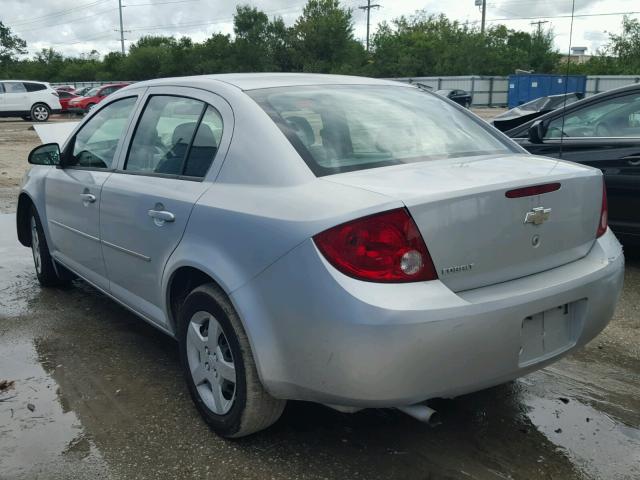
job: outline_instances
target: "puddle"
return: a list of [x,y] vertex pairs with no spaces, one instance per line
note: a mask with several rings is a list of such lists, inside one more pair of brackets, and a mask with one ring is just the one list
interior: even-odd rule
[[[38,478],[42,472],[46,472],[46,479],[65,478],[104,478],[107,466],[91,439],[86,435],[76,414],[63,407],[57,383],[50,377],[40,363],[33,343],[19,342],[3,342],[0,346],[0,378],[16,381],[14,387],[0,393],[0,470],[2,478]],[[65,367],[53,365],[52,369]]]

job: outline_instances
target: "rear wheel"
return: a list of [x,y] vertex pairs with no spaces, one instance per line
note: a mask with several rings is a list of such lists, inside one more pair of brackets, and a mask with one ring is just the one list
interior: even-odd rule
[[40,284],[46,287],[67,285],[70,281],[70,277],[65,270],[60,272],[60,276],[56,271],[47,243],[38,214],[34,206],[31,211],[30,220],[31,248],[37,277]]
[[31,109],[30,116],[34,121],[39,122],[44,122],[48,120],[50,115],[50,111],[47,105],[41,103],[33,105]]
[[238,315],[224,293],[212,283],[197,288],[188,295],[180,311],[178,336],[181,362],[191,396],[198,410],[210,427],[221,436],[232,438],[242,437],[266,428],[275,422],[280,417],[286,402],[272,397],[266,392],[259,379],[249,343]]

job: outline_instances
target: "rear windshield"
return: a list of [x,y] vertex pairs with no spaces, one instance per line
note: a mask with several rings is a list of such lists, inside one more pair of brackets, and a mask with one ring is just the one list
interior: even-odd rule
[[493,134],[478,120],[433,94],[416,89],[400,86],[322,86],[268,88],[247,92],[273,119],[314,173],[318,176],[399,164],[476,155],[510,153],[517,150]]

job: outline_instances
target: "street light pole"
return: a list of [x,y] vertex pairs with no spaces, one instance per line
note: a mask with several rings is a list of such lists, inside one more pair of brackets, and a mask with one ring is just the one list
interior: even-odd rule
[[119,6],[119,17],[120,29],[120,33],[121,51],[123,56],[125,55],[124,34],[123,26],[122,5],[122,0],[118,0]]

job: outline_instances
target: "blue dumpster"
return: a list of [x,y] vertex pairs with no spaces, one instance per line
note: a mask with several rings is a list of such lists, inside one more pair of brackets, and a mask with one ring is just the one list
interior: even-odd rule
[[586,75],[580,75],[538,74],[514,74],[509,76],[508,83],[508,107],[513,108],[530,101],[545,96],[559,94],[576,92],[585,94],[586,90]]

